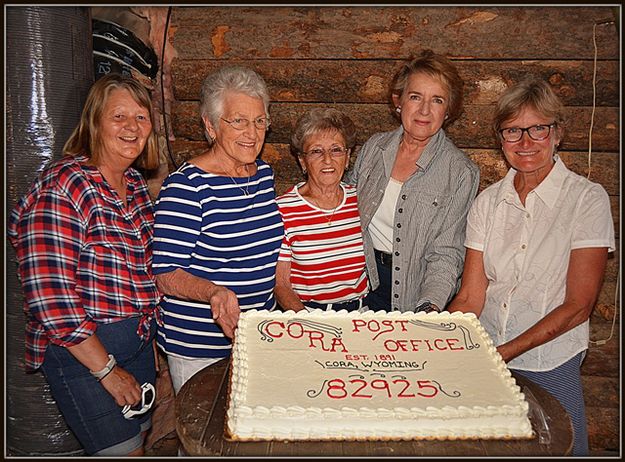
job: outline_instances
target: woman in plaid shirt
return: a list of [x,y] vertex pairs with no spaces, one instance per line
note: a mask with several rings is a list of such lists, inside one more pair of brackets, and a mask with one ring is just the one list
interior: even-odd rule
[[25,294],[26,330],[26,368],[32,371],[41,369],[50,385],[51,392],[69,426],[89,455],[143,455],[143,438],[151,423],[149,413],[127,419],[121,412],[124,406],[142,402],[142,384],[155,382],[153,339],[156,327],[154,317],[159,295],[151,270],[153,210],[145,181],[132,164],[148,169],[158,166],[158,152],[151,120],[151,102],[149,92],[133,79],[112,74],[99,79],[90,90],[79,124],[64,147],[64,157],[47,167],[11,213],[8,235],[16,251],[19,275]]

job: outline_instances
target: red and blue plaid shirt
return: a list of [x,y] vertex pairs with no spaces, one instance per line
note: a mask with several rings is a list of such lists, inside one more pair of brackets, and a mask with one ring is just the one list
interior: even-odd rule
[[123,204],[121,198],[108,184],[97,168],[85,164],[87,157],[66,157],[56,162],[41,173],[29,191],[20,201],[9,218],[8,237],[16,250],[18,273],[25,294],[26,330],[26,368],[35,370],[42,364],[48,343],[69,347],[80,343],[96,331],[97,323],[108,323],[135,316],[141,319],[137,333],[144,339],[149,330],[149,322],[155,314],[160,297],[152,271],[153,209],[145,181],[137,171],[131,168],[125,174],[127,182],[127,204]]

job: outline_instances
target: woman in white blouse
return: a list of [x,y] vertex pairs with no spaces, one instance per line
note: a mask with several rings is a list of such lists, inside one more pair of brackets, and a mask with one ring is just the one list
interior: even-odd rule
[[580,369],[589,342],[589,316],[595,304],[602,284],[608,252],[614,250],[614,232],[608,195],[602,187],[568,170],[556,153],[564,131],[564,106],[547,83],[537,80],[526,80],[507,90],[499,99],[494,118],[494,128],[511,169],[503,179],[487,188],[478,196],[469,212],[465,244],[467,251],[460,291],[448,307],[449,311],[474,312],[490,335],[499,352],[510,368],[542,386],[560,401],[571,417],[575,433],[573,455],[588,455],[588,441]]

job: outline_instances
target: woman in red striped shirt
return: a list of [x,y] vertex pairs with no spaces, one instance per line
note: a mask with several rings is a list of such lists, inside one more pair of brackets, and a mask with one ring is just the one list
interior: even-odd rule
[[285,234],[276,271],[276,298],[282,308],[297,311],[304,309],[344,310],[353,311],[363,309],[363,299],[370,289],[366,273],[362,234],[355,187],[346,184],[341,181],[349,160],[356,138],[355,126],[350,118],[335,109],[313,109],[299,120],[291,140],[291,148],[296,154],[307,181],[298,183],[277,199],[280,212],[284,221]]

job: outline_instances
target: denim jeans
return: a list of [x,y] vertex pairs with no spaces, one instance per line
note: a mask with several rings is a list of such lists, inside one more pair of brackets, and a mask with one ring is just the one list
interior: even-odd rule
[[364,301],[364,305],[366,305],[369,310],[378,311],[390,311],[391,301],[391,285],[392,271],[391,267],[387,266],[376,260],[376,264],[379,278],[379,286],[373,291],[369,292]]
[[[105,389],[91,374],[89,370],[74,358],[67,348],[49,344],[46,351],[42,368],[50,387],[51,393],[68,425],[84,448],[87,454],[104,456],[125,455],[142,446],[143,441],[142,433],[151,427],[151,412],[128,420],[122,415],[122,409]],[[152,320],[150,341],[144,343],[136,333],[139,318],[134,317],[109,324],[99,324],[95,332],[109,354],[114,355],[118,365],[133,375],[140,385],[146,382],[155,384],[156,375],[154,353],[152,342],[157,327]]]

